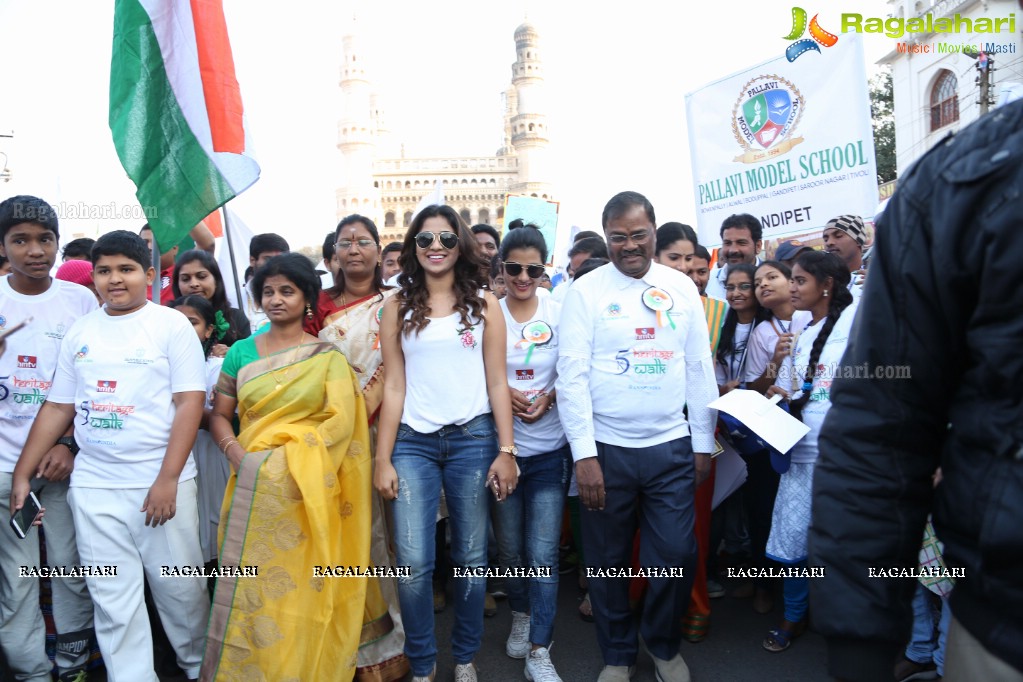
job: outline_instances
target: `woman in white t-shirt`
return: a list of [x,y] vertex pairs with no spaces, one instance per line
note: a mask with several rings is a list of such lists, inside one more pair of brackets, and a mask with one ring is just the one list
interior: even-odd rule
[[769,315],[759,304],[754,291],[755,268],[751,265],[743,263],[730,266],[725,286],[726,298],[729,308],[724,320],[715,360],[715,376],[722,395],[736,388],[745,386],[745,370],[748,354],[748,344],[752,331]]
[[431,206],[421,210],[408,229],[400,258],[399,292],[384,304],[379,337],[386,371],[379,423],[374,485],[385,500],[391,500],[397,566],[410,566],[411,575],[397,584],[406,637],[405,650],[417,682],[430,682],[436,675],[432,574],[435,562],[434,525],[442,488],[448,509],[454,570],[455,621],[451,636],[456,681],[476,682],[473,660],[482,640],[485,584],[488,502],[481,489],[485,487],[501,502],[516,489],[517,474],[511,404],[506,373],[506,326],[496,297],[482,290],[481,272],[484,265],[471,232],[450,206]]
[[[816,251],[801,253],[793,267],[790,291],[793,307],[798,311],[809,311],[811,319],[799,328],[792,355],[786,358],[775,384],[768,391],[769,396],[779,393],[790,399],[791,413],[802,420],[811,430],[781,460],[791,460],[788,469],[782,473],[775,503],[766,553],[769,558],[792,567],[806,567],[808,530],[810,522],[813,473],[818,453],[818,439],[824,419],[830,407],[830,389],[846,347],[853,318],[857,308],[847,287],[851,277],[844,263],[834,254]],[[805,577],[785,577],[784,582],[785,617],[779,628],[770,630],[762,645],[770,652],[783,652],[804,629],[810,581]]]
[[[780,366],[791,350],[794,324],[803,324],[810,319],[810,313],[805,311],[795,312],[791,302],[790,285],[791,269],[780,261],[766,261],[757,267],[754,279],[754,290],[758,301],[768,317],[752,331],[748,341],[744,380],[748,389],[763,393],[774,383]],[[780,475],[771,465],[769,453],[765,447],[754,451],[739,451],[747,467],[747,478],[741,489],[744,508],[747,514],[752,564],[757,568],[765,568],[767,564],[765,552]],[[759,614],[772,611],[776,579],[759,577],[736,589],[737,594],[754,596],[753,607]]]
[[537,293],[548,251],[541,231],[530,225],[509,232],[502,241],[500,253],[507,294],[500,303],[507,327],[507,372],[513,410],[515,439],[519,452],[517,461],[521,469],[517,490],[503,503],[496,506],[494,519],[501,567],[505,569],[538,569],[545,574],[523,578],[507,578],[508,599],[512,612],[512,627],[505,647],[509,657],[526,659],[525,674],[527,679],[550,681],[559,679],[549,656],[557,601],[559,537],[566,493],[571,475],[572,456],[557,412],[555,386],[558,353],[560,304]]

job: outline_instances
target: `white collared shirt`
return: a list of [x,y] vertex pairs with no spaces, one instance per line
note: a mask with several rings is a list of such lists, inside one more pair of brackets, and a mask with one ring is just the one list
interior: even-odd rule
[[[576,461],[596,455],[595,441],[634,448],[651,446],[691,434],[694,453],[710,453],[713,449],[714,411],[706,407],[717,395],[703,304],[691,279],[671,268],[654,263],[641,279],[624,275],[611,264],[600,267],[572,285],[562,309],[557,388],[562,422]],[[671,308],[660,316],[644,303],[644,292],[653,287],[669,295]],[[688,404],[689,422],[682,411]]]

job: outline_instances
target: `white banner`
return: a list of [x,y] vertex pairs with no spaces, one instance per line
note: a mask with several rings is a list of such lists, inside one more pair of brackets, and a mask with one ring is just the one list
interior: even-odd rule
[[731,214],[750,213],[763,223],[765,240],[820,230],[830,218],[843,214],[858,214],[870,220],[877,205],[878,192],[866,70],[861,37],[856,33],[839,35],[837,42],[827,50],[805,54],[789,63],[784,56],[710,84],[685,96],[700,244],[720,244],[720,225]]

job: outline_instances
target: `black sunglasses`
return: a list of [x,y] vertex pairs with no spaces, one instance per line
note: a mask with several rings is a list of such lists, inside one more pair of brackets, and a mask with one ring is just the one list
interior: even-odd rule
[[513,262],[503,262],[505,272],[512,277],[516,277],[520,275],[525,266],[527,274],[531,279],[537,279],[541,277],[545,274],[545,269],[543,265],[536,264],[532,264],[524,266],[521,264]]
[[[415,240],[417,247],[424,250],[429,248],[435,241],[435,233],[430,231],[422,231],[416,235]],[[458,243],[458,235],[453,232],[446,231],[438,233],[441,246],[448,250],[453,249]]]

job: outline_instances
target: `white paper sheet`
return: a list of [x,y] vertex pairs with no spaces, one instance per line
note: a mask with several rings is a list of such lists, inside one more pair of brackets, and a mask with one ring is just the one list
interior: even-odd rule
[[811,429],[776,405],[781,396],[776,396],[770,400],[756,391],[735,389],[709,404],[710,408],[725,412],[739,420],[758,436],[782,454],[787,452]]

